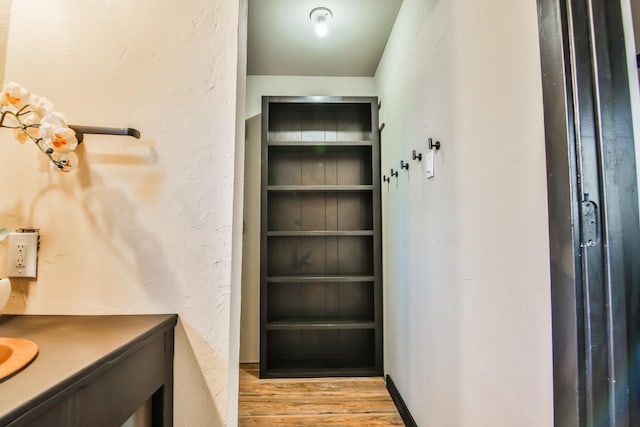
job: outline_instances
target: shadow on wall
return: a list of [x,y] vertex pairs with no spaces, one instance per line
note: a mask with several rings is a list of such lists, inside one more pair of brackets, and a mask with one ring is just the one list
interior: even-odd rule
[[240,363],[257,363],[259,359],[260,293],[260,203],[261,181],[261,126],[262,116],[259,114],[246,120],[245,168],[244,205],[244,222],[242,260],[242,268],[240,342]]
[[[54,209],[47,211],[47,199],[54,196],[58,207],[61,202],[70,205],[69,211],[81,207],[82,219],[91,227],[91,239],[108,247],[108,251],[118,260],[118,268],[135,273],[138,281],[151,299],[163,298],[159,303],[166,307],[171,307],[174,301],[168,288],[176,283],[175,275],[169,268],[161,245],[156,234],[149,231],[144,220],[140,219],[137,212],[139,204],[120,188],[106,186],[102,175],[91,172],[91,164],[106,164],[124,166],[157,164],[156,149],[147,140],[131,154],[92,154],[89,162],[85,142],[77,148],[80,166],[70,179],[61,179],[44,158],[40,159],[38,172],[48,181],[27,205],[20,201],[9,211],[0,213],[0,217],[8,218],[10,228],[35,225],[42,220],[43,212],[52,216],[61,214]],[[27,311],[30,286],[37,281],[33,279],[12,279],[12,296],[6,310],[12,313],[23,313]],[[148,168],[148,172],[137,175],[135,194],[139,199],[153,200],[160,186],[158,168]],[[43,227],[41,237],[46,249],[67,247],[66,251],[71,253],[78,248],[69,248],[65,242],[66,235],[59,230],[56,234]],[[41,254],[39,271],[45,268],[42,264],[52,264],[56,258]],[[111,269],[112,265],[97,263],[98,268]],[[0,255],[5,259],[7,249],[5,244],[1,249]]]
[[[57,265],[55,271],[47,271],[52,265],[72,263],[69,268],[78,268],[72,257],[92,242],[101,243],[103,253],[117,260],[117,267],[125,277],[129,271],[146,294],[142,299],[140,309],[127,300],[123,301],[129,312],[144,312],[145,307],[164,307],[175,311],[178,278],[167,261],[171,255],[164,250],[157,232],[149,231],[148,222],[140,214],[140,199],[154,200],[161,182],[154,148],[135,146],[133,155],[87,154],[84,144],[77,151],[81,166],[72,177],[62,177],[50,168],[44,156],[36,157],[40,160],[35,189],[26,202],[21,198],[0,213],[0,218],[11,228],[29,225],[41,226],[43,245],[40,257],[39,275],[61,282],[66,279],[58,276],[62,268]],[[227,374],[221,367],[227,367],[227,362],[192,328],[182,318],[176,327],[175,356],[175,410],[188,425],[221,426],[226,421],[216,408],[216,398],[226,399]],[[86,303],[103,292],[111,292],[110,283],[100,283],[96,286],[82,287],[82,292],[91,292],[78,297],[69,291],[66,304],[38,309],[42,299],[36,279],[12,279],[12,295],[6,313],[21,314],[32,312],[48,313],[62,310],[66,314],[93,308]],[[92,166],[105,164],[121,168],[116,178],[136,176],[132,195],[127,191],[131,187],[109,186],[108,173],[91,171]],[[69,227],[69,232],[44,225],[41,221],[51,216],[63,216],[69,212],[71,216],[67,220],[82,219],[82,223]],[[114,265],[98,258],[90,268],[107,269],[112,276]],[[89,242],[80,242],[80,246],[70,243],[78,233],[91,233]],[[0,245],[0,266],[6,257],[6,245]],[[73,298],[79,298],[83,304],[74,305]],[[68,288],[65,283],[60,283],[60,292]],[[35,308],[29,308],[30,292]],[[104,314],[104,308],[97,308],[96,314]],[[29,167],[32,159],[23,159]],[[145,166],[145,170],[137,170],[135,166]],[[108,307],[113,311],[119,312],[118,307]],[[107,149],[111,152],[115,151],[110,144]],[[88,274],[100,274],[91,269]],[[135,418],[132,425],[139,425]],[[226,407],[226,401],[218,407]]]
[[[185,324],[183,319],[179,319],[175,332],[175,344],[176,356],[174,364],[174,375],[175,381],[174,388],[174,413],[190,414],[190,424],[196,426],[225,426],[225,421],[218,412],[214,403],[216,397],[224,387],[219,390],[211,389],[205,377],[206,372],[193,350],[204,348],[211,352],[210,347],[194,333],[187,333],[190,328]],[[223,381],[216,381],[226,386],[226,375]],[[209,394],[197,393],[201,390],[207,390]],[[219,363],[213,363],[217,366],[226,365]],[[179,407],[183,404],[187,405],[183,408]],[[199,343],[193,342],[200,339]],[[198,413],[193,413],[196,408]],[[202,413],[202,418],[197,415]]]

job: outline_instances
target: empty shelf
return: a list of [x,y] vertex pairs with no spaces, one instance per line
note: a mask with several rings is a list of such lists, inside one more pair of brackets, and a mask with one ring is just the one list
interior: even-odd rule
[[305,320],[301,319],[299,320],[291,320],[269,321],[267,323],[267,330],[290,330],[313,329],[375,329],[375,322],[371,320],[343,319],[317,319]]
[[313,141],[291,140],[271,140],[267,141],[269,146],[296,147],[311,147],[316,146],[339,147],[369,146],[373,143],[369,140],[341,141]]
[[267,232],[267,236],[272,237],[333,237],[348,236],[346,237],[355,236],[373,236],[374,232],[371,230],[359,230],[355,231],[271,231]]
[[267,276],[266,281],[269,283],[293,283],[316,282],[327,282],[331,283],[346,282],[374,282],[374,276],[348,276],[326,275],[303,275],[295,276]]
[[335,191],[369,191],[373,190],[373,185],[271,185],[267,186],[267,191],[328,191],[326,192]]

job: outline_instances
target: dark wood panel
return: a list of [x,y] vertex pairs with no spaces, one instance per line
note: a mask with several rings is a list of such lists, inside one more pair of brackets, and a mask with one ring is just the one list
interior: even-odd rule
[[266,283],[299,283],[330,282],[334,283],[357,282],[372,282],[376,278],[373,276],[365,276],[351,275],[347,276],[327,275],[292,275],[290,276],[268,276],[266,279]]
[[267,189],[270,192],[282,191],[293,192],[317,191],[326,192],[342,192],[365,191],[370,191],[374,189],[373,185],[366,184],[364,185],[278,185],[268,186]]
[[353,147],[358,147],[362,146],[371,147],[372,145],[371,140],[361,140],[329,141],[312,141],[290,140],[281,141],[273,138],[268,138],[268,146],[273,147],[294,147],[298,149],[302,147],[311,147],[317,150],[322,150],[326,148],[336,149],[340,148],[345,149],[353,149]]
[[269,237],[267,244],[268,257],[267,262],[267,274],[271,276],[307,274],[335,275],[347,274],[360,275],[373,275],[373,257],[372,238],[369,236],[357,237]]
[[348,185],[371,184],[373,180],[371,164],[371,146],[358,146],[354,147],[346,145],[342,147],[326,147],[322,146],[304,147],[269,147],[269,185]]
[[270,111],[268,125],[268,130],[270,137],[279,140],[324,141],[365,140],[371,139],[372,126],[368,103],[343,104],[327,103],[271,103],[269,107]]
[[341,236],[345,237],[350,236],[373,236],[373,230],[349,231],[315,231],[311,230],[309,231],[271,231],[267,232],[267,237],[336,237]]
[[268,321],[281,321],[289,319],[298,319],[304,317],[315,318],[354,318],[374,320],[374,288],[372,283],[368,282],[360,283],[355,283],[271,283],[268,288],[268,299],[269,303],[267,315]]
[[268,338],[267,346],[268,356],[268,368],[279,369],[288,369],[351,368],[374,367],[374,348],[375,344],[374,331],[370,329],[360,329],[358,330],[276,330],[267,332]]
[[268,322],[267,325],[267,330],[346,330],[367,329],[371,329],[375,328],[375,323],[371,321],[355,319],[349,320],[341,319],[331,319],[325,318],[314,320],[306,318],[301,320],[291,320]]
[[268,212],[268,231],[334,231],[373,230],[373,221],[371,216],[372,202],[372,194],[368,192],[319,193],[279,192],[270,195]]
[[[74,410],[74,419],[87,421],[92,420],[92,426],[106,426],[121,425],[157,390],[164,384],[165,364],[165,337],[160,335],[139,351],[124,360],[103,375],[78,390],[75,395]],[[111,393],[108,399],[105,399],[105,390],[112,390],[117,392]],[[144,371],[145,375],[135,376],[131,373]]]

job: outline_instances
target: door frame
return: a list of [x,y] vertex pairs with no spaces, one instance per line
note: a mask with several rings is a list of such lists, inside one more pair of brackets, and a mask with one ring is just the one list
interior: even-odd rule
[[580,427],[628,427],[640,424],[640,361],[635,350],[640,342],[640,224],[638,214],[638,196],[630,94],[621,5],[618,0],[537,0],[543,82],[548,188],[552,312],[554,405],[555,426]]

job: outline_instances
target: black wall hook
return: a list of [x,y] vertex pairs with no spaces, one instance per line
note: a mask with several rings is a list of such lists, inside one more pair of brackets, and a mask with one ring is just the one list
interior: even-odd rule
[[435,149],[436,151],[440,149],[441,143],[440,145],[440,141],[436,141],[434,144],[432,138],[429,138],[428,141],[429,145],[429,149]]
[[385,175],[383,175],[383,182],[389,183],[390,181],[390,177],[388,177]]
[[412,154],[412,158],[415,162],[415,160],[422,161],[422,153],[417,153],[416,150],[413,150]]
[[407,170],[408,172],[409,168],[409,164],[408,163],[404,163],[404,162],[402,159],[400,162],[400,168],[403,169]]
[[390,172],[390,176],[392,177],[396,177],[397,179],[398,175],[398,171],[394,171],[394,169],[391,169]]

